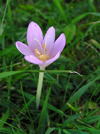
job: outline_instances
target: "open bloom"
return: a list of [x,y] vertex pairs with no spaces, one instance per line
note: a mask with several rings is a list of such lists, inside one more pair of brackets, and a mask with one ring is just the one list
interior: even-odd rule
[[55,42],[55,30],[53,26],[49,28],[43,40],[43,34],[40,27],[39,26],[39,25],[32,21],[29,25],[28,27],[27,34],[27,40],[28,46],[23,43],[18,41],[15,43],[18,50],[24,55],[25,55],[24,59],[31,63],[37,64],[39,65],[41,69],[43,69],[47,66],[54,62],[55,60],[59,58],[60,54],[64,47],[66,42],[65,35],[63,33],[59,36],[57,40]]

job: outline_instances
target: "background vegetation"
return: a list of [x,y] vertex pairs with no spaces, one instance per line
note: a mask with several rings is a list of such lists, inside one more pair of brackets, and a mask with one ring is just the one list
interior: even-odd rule
[[[100,48],[100,1],[98,0],[31,0],[0,0],[0,134],[67,134],[100,134],[100,52],[99,54]],[[46,68],[47,72],[45,72],[44,79],[43,89],[42,91],[40,109],[36,111],[36,103],[35,99],[38,79],[39,66],[31,64],[24,60],[24,56],[18,51],[15,45],[15,41],[20,41],[27,44],[26,35],[28,24],[32,21],[36,22],[41,28],[45,34],[47,30],[50,26],[54,26],[56,30],[56,38],[62,33],[64,32],[66,36],[66,46],[63,51],[59,59],[52,64]],[[67,73],[67,70],[76,71],[83,76],[71,72]]]

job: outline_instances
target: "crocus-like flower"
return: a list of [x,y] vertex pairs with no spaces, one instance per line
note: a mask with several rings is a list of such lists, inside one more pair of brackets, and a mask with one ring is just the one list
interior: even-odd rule
[[65,40],[65,35],[63,33],[59,36],[57,40],[55,42],[55,30],[53,26],[49,28],[43,40],[43,34],[40,27],[39,26],[39,25],[32,21],[29,25],[28,27],[27,34],[27,41],[28,45],[26,45],[23,43],[18,41],[15,43],[18,50],[24,55],[26,56],[24,57],[27,61],[31,63],[38,64],[40,67],[40,69],[44,69],[44,68],[52,63],[57,59],[59,58],[60,54],[63,49],[65,45],[66,39]]

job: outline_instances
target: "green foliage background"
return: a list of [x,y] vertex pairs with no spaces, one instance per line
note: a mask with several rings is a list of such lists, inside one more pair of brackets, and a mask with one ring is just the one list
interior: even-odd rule
[[[100,52],[99,54],[100,48],[100,1],[98,0],[54,0],[1,0],[0,3],[0,133],[3,134],[70,134],[100,134]],[[66,45],[58,60],[46,68],[44,79],[43,87],[40,104],[40,109],[36,111],[36,94],[38,79],[39,68],[37,65],[31,64],[24,60],[24,56],[18,51],[15,45],[15,41],[20,41],[27,44],[26,35],[28,24],[32,21],[36,22],[41,28],[44,34],[50,26],[54,26],[56,31],[56,39],[61,33],[65,33],[66,39]]]

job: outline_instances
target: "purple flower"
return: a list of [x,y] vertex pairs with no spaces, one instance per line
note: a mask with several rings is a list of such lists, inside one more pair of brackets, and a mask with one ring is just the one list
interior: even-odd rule
[[28,62],[32,63],[37,64],[39,65],[41,69],[43,69],[47,66],[54,62],[55,60],[59,58],[60,54],[62,51],[64,47],[66,42],[65,35],[63,33],[59,36],[57,40],[55,42],[55,30],[53,26],[49,28],[43,40],[43,34],[40,27],[39,26],[39,25],[34,22],[31,22],[28,27],[27,34],[27,40],[28,46],[23,43],[18,41],[15,43],[18,50],[24,55],[26,56],[24,57]]

